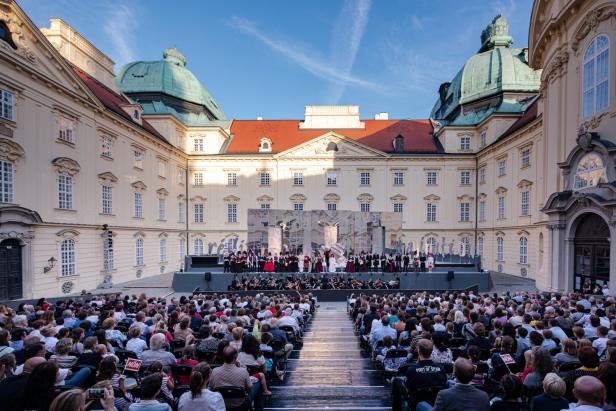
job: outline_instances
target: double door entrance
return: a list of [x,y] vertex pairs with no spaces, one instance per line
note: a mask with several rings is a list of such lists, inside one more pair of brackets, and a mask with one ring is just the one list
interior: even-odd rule
[[610,256],[609,227],[601,217],[595,214],[589,214],[583,216],[577,228],[574,242],[575,246],[574,287],[574,291],[588,291],[596,285],[601,286],[609,280]]
[[18,239],[8,239],[0,242],[0,300],[9,300],[22,298],[23,291],[22,278],[22,263],[21,246]]

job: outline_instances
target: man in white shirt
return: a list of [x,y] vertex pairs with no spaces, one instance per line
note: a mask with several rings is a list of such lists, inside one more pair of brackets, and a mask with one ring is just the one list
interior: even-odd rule
[[299,325],[297,321],[294,317],[290,315],[292,311],[288,308],[284,311],[284,316],[278,318],[278,326],[279,328],[283,326],[290,326],[292,327],[295,334],[298,335],[300,334],[300,329]]
[[576,379],[574,385],[573,394],[578,401],[574,407],[570,407],[569,410],[584,411],[602,411],[606,395],[606,391],[605,387],[601,381],[595,377],[591,376],[583,376]]
[[604,354],[607,347],[607,343],[608,339],[607,337],[609,330],[603,326],[598,326],[596,332],[597,338],[593,341],[592,345],[597,351],[599,357],[602,358]]

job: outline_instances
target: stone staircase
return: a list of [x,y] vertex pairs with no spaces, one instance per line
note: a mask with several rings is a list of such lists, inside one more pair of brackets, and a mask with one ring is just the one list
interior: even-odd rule
[[321,304],[303,338],[304,344],[301,350],[293,352],[289,360],[284,384],[272,386],[273,395],[266,410],[373,410],[378,411],[391,409],[390,386],[383,386],[380,374],[375,369],[370,359],[362,355],[357,336],[354,335],[352,322],[346,311],[346,302],[328,302]]

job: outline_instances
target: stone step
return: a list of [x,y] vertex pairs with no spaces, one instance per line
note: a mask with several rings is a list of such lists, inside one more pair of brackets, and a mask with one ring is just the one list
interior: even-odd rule
[[273,395],[269,407],[273,409],[279,408],[290,409],[328,409],[332,408],[339,409],[349,409],[358,410],[367,407],[387,408],[390,407],[390,389],[381,385],[374,386],[370,385],[364,386],[346,385],[337,386],[325,385],[316,385],[312,386],[288,386],[272,387]]

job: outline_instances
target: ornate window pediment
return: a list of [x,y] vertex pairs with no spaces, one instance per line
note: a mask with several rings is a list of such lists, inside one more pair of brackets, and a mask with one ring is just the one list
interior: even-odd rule
[[324,201],[329,202],[335,202],[340,201],[340,196],[337,194],[333,193],[329,193],[324,196]]
[[501,186],[496,189],[495,192],[497,195],[501,195],[504,194],[508,191],[507,188]]
[[141,181],[137,181],[133,183],[132,182],[131,186],[134,189],[140,191],[147,189],[147,188],[146,184]]
[[24,151],[22,147],[18,144],[13,141],[4,138],[0,138],[0,159],[5,160],[10,162],[14,162],[19,158],[24,156]]
[[263,195],[257,198],[257,202],[263,203],[272,202],[273,200],[273,198],[267,195]]
[[223,201],[230,203],[235,203],[240,201],[240,198],[236,196],[232,195],[230,195],[223,198]]
[[80,232],[72,229],[64,229],[59,231],[56,234],[56,236],[61,237],[65,239],[75,239],[73,238],[79,236]]
[[189,201],[194,202],[205,202],[207,199],[205,197],[199,196],[195,196],[189,199],[191,200]]
[[136,232],[133,236],[135,238],[141,238],[145,237],[146,234],[144,233],[145,232],[140,231]]
[[156,191],[158,196],[161,197],[166,197],[168,195],[168,191],[164,188],[161,188]]
[[288,199],[293,202],[302,202],[307,200],[307,197],[303,194],[301,194],[297,193],[299,194],[294,194]]
[[440,199],[440,197],[434,194],[431,194],[425,197],[424,198],[425,201],[439,201]]
[[371,194],[367,193],[361,193],[356,199],[362,203],[369,203],[373,201],[374,199],[374,198]]
[[263,153],[267,153],[272,152],[272,143],[270,139],[266,137],[264,137],[260,139],[259,146],[259,152]]
[[527,188],[531,186],[532,186],[533,183],[531,181],[524,179],[517,184],[518,189],[519,188]]
[[69,158],[65,157],[58,157],[52,161],[52,163],[58,173],[63,174],[67,174],[73,176],[77,174],[80,170],[80,166],[78,162]]
[[456,198],[460,201],[470,201],[474,200],[474,197],[470,196],[466,194],[465,194],[458,197]]
[[114,183],[118,181],[118,179],[113,173],[109,172],[104,172],[99,174],[98,175],[98,176],[100,183]]
[[407,197],[401,194],[397,194],[391,197],[390,198],[391,201],[399,202],[403,202],[407,200]]

